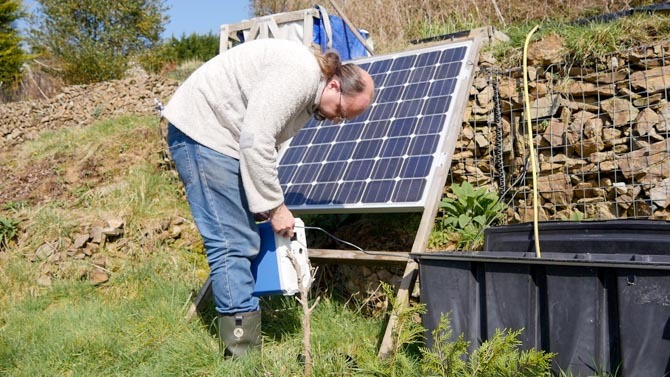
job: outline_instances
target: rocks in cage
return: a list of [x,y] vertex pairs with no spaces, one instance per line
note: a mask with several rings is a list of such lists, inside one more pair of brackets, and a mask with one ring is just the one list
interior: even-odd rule
[[662,177],[667,177],[670,173],[670,138],[666,140],[654,143],[631,152],[618,156],[617,159],[621,172],[627,179],[644,175],[652,175]]
[[537,183],[539,192],[543,198],[558,206],[567,206],[572,202],[573,194],[570,177],[564,173],[558,173],[539,177],[538,176]]
[[590,96],[597,96],[612,97],[617,94],[617,89],[615,85],[611,83],[596,83],[584,81],[571,81],[562,87],[558,88],[558,91],[571,97]]
[[[492,86],[487,85],[483,88],[479,88],[480,90],[476,95],[476,101],[479,106],[483,108],[486,108],[493,105],[494,90]],[[477,86],[476,82],[474,85]]]
[[558,147],[566,144],[565,136],[567,127],[564,123],[557,119],[551,118],[548,123],[546,128],[543,134],[543,138],[548,142],[550,146],[554,147]]
[[611,98],[601,102],[600,106],[603,111],[608,114],[614,126],[623,126],[627,125],[636,119],[639,111],[629,100],[621,98]]
[[670,80],[668,80],[668,76],[670,76],[670,67],[661,66],[653,68],[634,72],[630,75],[630,85],[634,90],[643,91],[650,93],[655,93],[663,91],[670,88]]
[[603,127],[602,130],[602,137],[607,147],[613,147],[617,145],[625,143],[625,138],[622,138],[623,132],[619,129],[611,127]]
[[580,72],[573,75],[581,77],[584,81],[597,84],[612,84],[620,82],[626,80],[628,76],[628,72],[623,70],[614,70],[610,69],[610,70],[594,72],[586,73],[588,72]]
[[582,159],[571,158],[562,153],[557,154],[550,157],[549,161],[553,163],[560,163],[563,167],[568,169],[568,171],[572,171],[575,169],[579,169],[589,163],[586,160]]
[[653,107],[653,106],[658,104],[662,102],[663,98],[662,93],[647,94],[643,96],[633,92],[629,93],[624,93],[624,95],[629,95],[633,100],[633,105],[639,108]]
[[645,217],[649,217],[655,214],[654,213],[653,209],[644,199],[640,199],[633,202],[631,206],[626,213],[628,217],[636,218]]
[[600,108],[599,109],[598,102],[598,98],[594,97],[582,96],[579,101],[572,100],[561,97],[560,100],[561,101],[560,105],[573,111],[586,110],[584,111],[598,112]]
[[[541,216],[552,219],[567,218],[575,205],[580,205],[585,218],[602,219],[651,216],[662,219],[668,213],[665,180],[670,178],[670,105],[667,92],[670,86],[670,59],[666,59],[669,43],[663,43],[658,46],[614,54],[596,67],[561,67],[560,63],[545,67],[538,66],[548,57],[532,60],[538,65],[529,67],[530,116],[536,135],[532,138],[539,152]],[[523,104],[523,83],[521,70],[515,69],[497,78],[502,116],[503,138],[497,141],[494,132],[487,133],[479,128],[484,120],[490,123],[491,117],[480,113],[493,99],[485,85],[491,85],[490,73],[486,72],[485,79],[475,80],[476,96],[471,96],[472,115],[465,126],[463,147],[473,154],[456,151],[454,164],[461,180],[484,183],[477,177],[494,170],[485,168],[487,163],[495,164],[496,159],[486,160],[487,154],[493,157],[502,148],[502,157],[509,183],[527,172],[528,145],[525,132],[526,122]],[[532,219],[532,211],[523,208],[532,207],[528,202],[530,178],[526,176],[511,192],[516,204],[514,214],[507,217],[512,221],[526,221]]]
[[553,94],[555,95],[550,95],[536,99],[530,102],[529,106],[530,110],[530,119],[535,120],[541,118],[547,118],[553,116],[557,111],[561,104],[561,96],[557,94]]
[[[518,203],[517,212],[519,216],[519,222],[532,222],[534,218],[534,212],[532,204],[528,205],[523,200]],[[540,206],[538,209],[538,221],[548,221],[549,217],[546,212],[546,209]]]
[[573,144],[572,149],[579,157],[586,158],[592,154],[604,150],[605,145],[601,136],[597,136],[592,138],[583,140],[579,143]]
[[670,103],[664,101],[658,110],[659,120],[655,125],[657,131],[662,133],[670,131]]
[[670,178],[666,178],[659,182],[653,183],[653,187],[649,191],[649,196],[652,202],[659,207],[665,209],[670,207]]
[[618,211],[615,204],[601,201],[587,207],[587,218],[595,218],[605,220],[614,220],[618,218]]

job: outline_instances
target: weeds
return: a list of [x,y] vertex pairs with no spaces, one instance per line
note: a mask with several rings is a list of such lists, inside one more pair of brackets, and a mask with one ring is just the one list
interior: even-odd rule
[[[616,52],[670,38],[670,20],[666,16],[654,14],[637,14],[627,17],[623,17],[607,22],[587,22],[581,25],[561,20],[555,20],[542,23],[534,40],[540,40],[544,37],[553,34],[562,39],[565,52],[565,64],[589,67],[605,62],[608,56]],[[502,31],[511,39],[507,42],[495,44],[489,47],[503,69],[517,67],[522,64],[522,47],[529,32],[537,23],[524,22],[511,25]]]
[[17,212],[26,208],[28,204],[24,201],[7,201],[9,202],[4,203],[2,207],[4,210]]
[[432,333],[434,344],[431,349],[422,348],[424,363],[422,364],[425,375],[449,377],[464,376],[508,376],[547,377],[551,375],[551,361],[554,355],[532,349],[525,351],[520,350],[521,343],[519,339],[522,330],[496,330],[492,338],[483,343],[468,356],[467,350],[470,345],[461,334],[455,341],[451,341],[453,334],[450,327],[450,319],[447,314],[443,314],[436,329]]
[[7,247],[10,241],[17,237],[18,233],[18,229],[19,221],[11,218],[4,217],[0,217],[0,250],[1,250]]
[[199,60],[186,60],[179,64],[174,71],[171,71],[167,76],[172,79],[177,80],[175,81],[181,82],[185,81],[193,72],[203,64],[203,61]]
[[426,374],[431,374],[444,377],[449,376],[454,376],[458,372],[466,370],[466,363],[463,357],[466,353],[470,342],[464,341],[464,335],[461,333],[455,341],[451,341],[453,335],[448,314],[443,314],[440,318],[438,325],[432,332],[432,336],[434,345],[432,349],[426,348],[422,348],[424,359],[423,369]]
[[436,220],[436,227],[431,238],[431,246],[436,247],[446,240],[451,240],[455,234],[458,241],[458,247],[467,250],[476,250],[483,245],[483,230],[487,227],[495,224],[502,216],[505,205],[499,201],[496,193],[490,192],[484,187],[475,190],[471,184],[466,181],[459,185],[452,185],[453,196],[444,197],[439,205],[443,215]]

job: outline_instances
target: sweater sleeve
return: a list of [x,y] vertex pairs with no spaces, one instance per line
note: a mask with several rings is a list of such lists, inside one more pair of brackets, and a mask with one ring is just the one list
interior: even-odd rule
[[240,135],[240,167],[243,184],[248,201],[250,210],[255,213],[267,211],[281,205],[284,199],[277,173],[277,164],[276,139],[278,134],[301,112],[313,101],[319,79],[318,75],[314,76],[304,71],[297,70],[293,67],[283,67],[267,74],[248,97],[247,109]]

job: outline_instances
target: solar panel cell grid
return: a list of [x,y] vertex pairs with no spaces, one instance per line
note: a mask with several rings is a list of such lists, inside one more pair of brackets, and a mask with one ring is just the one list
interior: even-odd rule
[[425,199],[425,192],[442,150],[447,126],[453,112],[451,104],[460,82],[469,78],[462,74],[465,67],[464,60],[471,43],[460,43],[395,55],[370,58],[358,64],[372,75],[376,88],[375,101],[365,114],[341,124],[311,120],[280,153],[279,179],[284,190],[286,203],[293,210],[317,210],[326,211],[338,208],[387,208],[391,210],[404,207],[421,208]]

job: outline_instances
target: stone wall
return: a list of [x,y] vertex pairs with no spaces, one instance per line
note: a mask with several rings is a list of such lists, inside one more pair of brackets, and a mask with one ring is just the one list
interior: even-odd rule
[[[608,57],[607,61],[592,68],[569,66],[561,62],[560,41],[541,41],[529,51],[542,51],[543,55],[530,56],[529,81],[530,117],[533,129],[533,142],[538,152],[539,220],[639,218],[670,219],[670,100],[667,95],[670,88],[670,43],[616,53]],[[477,187],[487,186],[491,191],[506,192],[505,201],[509,203],[508,222],[532,221],[531,173],[526,169],[528,155],[527,121],[524,112],[522,69],[500,72],[490,66],[490,57],[484,55],[474,82],[451,170],[451,182],[469,181]],[[505,183],[501,190],[499,164],[503,165]],[[500,120],[495,115],[497,96],[500,104]]]
[[123,114],[155,114],[154,97],[164,102],[171,96],[177,86],[177,82],[158,76],[141,75],[124,79],[94,84],[71,86],[64,88],[63,92],[48,100],[16,102],[0,105],[0,148],[4,149],[27,140],[34,139],[40,131],[75,126],[88,125],[93,121]]

